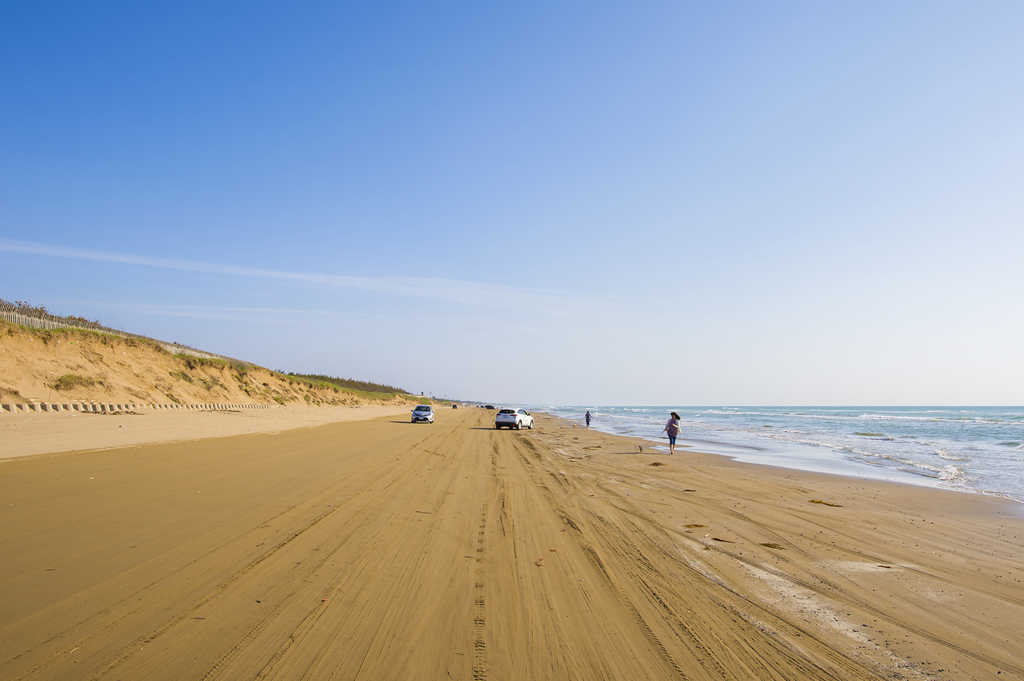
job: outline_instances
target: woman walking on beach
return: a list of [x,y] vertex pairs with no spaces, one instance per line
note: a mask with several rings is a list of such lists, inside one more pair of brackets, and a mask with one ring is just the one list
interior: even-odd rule
[[590,426],[592,416],[588,410],[585,415],[585,419],[587,428],[591,427]]
[[670,455],[674,455],[674,449],[676,441],[680,428],[680,417],[677,413],[673,411],[664,429],[663,430],[668,436],[670,448]]

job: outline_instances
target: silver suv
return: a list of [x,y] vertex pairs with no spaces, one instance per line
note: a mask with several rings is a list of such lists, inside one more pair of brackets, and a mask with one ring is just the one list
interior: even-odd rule
[[534,429],[534,419],[530,413],[524,409],[515,409],[505,408],[498,411],[495,420],[495,428],[500,429],[503,427],[519,429],[526,427],[530,429]]
[[412,416],[411,421],[414,423],[422,421],[434,424],[434,412],[431,405],[418,405],[412,412]]

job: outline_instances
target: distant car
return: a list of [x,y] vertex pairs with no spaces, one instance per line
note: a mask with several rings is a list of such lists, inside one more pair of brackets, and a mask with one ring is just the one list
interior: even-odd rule
[[452,409],[459,409],[458,404],[453,403],[452,405]]
[[422,421],[434,424],[434,412],[432,406],[428,405],[418,405],[412,412],[412,416],[411,421],[414,423]]
[[491,405],[487,405],[484,407],[485,409],[494,410],[495,408],[495,406]]
[[530,413],[524,409],[515,409],[505,408],[498,411],[495,420],[495,428],[499,429],[506,427],[510,429],[514,428],[518,430],[524,427],[534,429],[534,419]]

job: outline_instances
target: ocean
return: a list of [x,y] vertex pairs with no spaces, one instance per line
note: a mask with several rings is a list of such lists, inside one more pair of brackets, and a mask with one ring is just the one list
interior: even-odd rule
[[[681,431],[677,444],[677,456],[680,444],[698,451],[724,455],[745,462],[802,470],[908,483],[999,496],[1024,502],[1024,407],[786,407],[561,407],[539,406],[535,409],[581,424],[588,408],[593,418],[591,427],[608,433],[644,438],[658,438],[672,410],[681,415]],[[667,452],[667,438],[663,435],[644,449]]]

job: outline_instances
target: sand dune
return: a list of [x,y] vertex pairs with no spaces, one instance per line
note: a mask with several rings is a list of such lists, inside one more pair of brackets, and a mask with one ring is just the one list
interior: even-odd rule
[[0,404],[95,402],[121,404],[193,405],[206,403],[306,406],[371,404],[404,405],[410,401],[400,394],[351,390],[295,379],[253,364],[212,360],[172,354],[157,343],[74,329],[46,331],[22,327],[0,320]]
[[411,425],[403,415],[281,432],[15,459],[1,463],[0,677],[7,679],[119,678],[124,679],[876,679],[1024,678],[1024,599],[1019,508],[994,499],[749,466],[706,455],[634,455],[635,443],[540,418],[536,431],[493,431],[493,411],[440,411],[436,425]]

